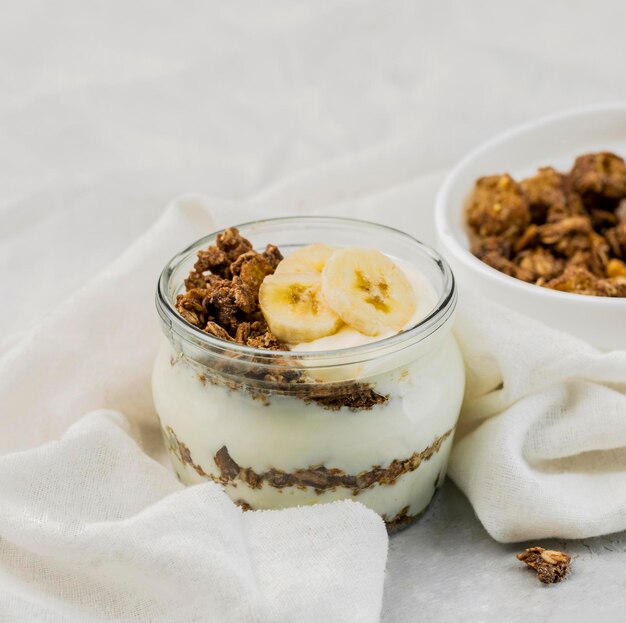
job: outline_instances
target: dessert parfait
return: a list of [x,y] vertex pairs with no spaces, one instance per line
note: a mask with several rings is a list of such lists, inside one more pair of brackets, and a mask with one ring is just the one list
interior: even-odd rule
[[270,509],[350,498],[362,502],[380,514],[391,531],[407,524],[423,512],[444,478],[464,388],[463,362],[451,330],[456,298],[453,276],[444,261],[433,251],[401,232],[365,222],[327,218],[287,218],[260,222],[229,229],[200,240],[171,261],[161,275],[156,299],[165,337],[153,370],[153,396],[174,467],[182,483],[195,484],[209,479],[221,484],[230,497],[245,509]]

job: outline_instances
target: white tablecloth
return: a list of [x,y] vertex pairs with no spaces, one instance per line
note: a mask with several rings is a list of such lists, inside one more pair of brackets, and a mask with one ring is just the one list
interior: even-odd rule
[[[180,192],[197,191],[218,199],[218,225],[231,225],[231,208],[237,199],[252,199],[237,220],[260,218],[269,209],[287,214],[294,209],[294,198],[280,181],[295,176],[311,180],[311,194],[297,199],[299,210],[361,217],[399,226],[427,242],[433,242],[431,214],[435,192],[447,169],[474,144],[515,123],[567,107],[625,98],[626,6],[618,2],[421,2],[390,4],[378,2],[175,3],[171,2],[26,2],[3,5],[0,32],[0,277],[2,288],[0,353],[14,345],[31,325],[117,255],[157,218],[168,201]],[[588,577],[584,591],[572,583],[544,592],[511,556],[513,548],[496,544],[486,536],[466,502],[449,483],[428,518],[391,541],[383,620],[455,620],[460,611],[470,620],[521,620],[550,611],[565,615],[617,611],[624,603],[626,536],[618,535],[568,545],[578,556],[575,572]],[[376,170],[344,187],[353,165],[373,151],[407,154],[395,180],[377,178]],[[320,170],[330,166],[341,172],[336,185],[319,194],[314,182]]]

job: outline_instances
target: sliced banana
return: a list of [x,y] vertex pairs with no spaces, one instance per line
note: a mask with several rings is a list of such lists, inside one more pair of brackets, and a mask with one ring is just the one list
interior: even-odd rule
[[276,274],[285,273],[316,272],[321,273],[327,260],[335,250],[334,248],[322,243],[317,243],[302,247],[297,249],[280,262],[275,272]]
[[401,269],[390,259],[379,251],[359,248],[346,248],[337,251],[328,259],[322,273],[322,292],[328,304],[341,318],[344,322],[364,334],[374,336],[390,331],[401,331],[413,315],[416,308],[415,293],[411,284]]
[[311,341],[335,333],[342,324],[340,317],[329,307],[321,292],[321,274],[316,272],[302,272],[300,273],[275,273],[266,277],[260,287],[259,296],[260,307],[271,332],[284,343],[293,344]]

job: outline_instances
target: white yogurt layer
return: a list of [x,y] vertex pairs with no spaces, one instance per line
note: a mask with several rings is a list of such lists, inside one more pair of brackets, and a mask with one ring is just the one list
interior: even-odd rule
[[[288,473],[320,465],[354,475],[369,471],[375,466],[387,467],[394,460],[407,460],[413,453],[423,451],[455,426],[460,407],[464,384],[463,364],[454,337],[449,333],[438,338],[422,356],[395,369],[362,380],[371,383],[378,393],[389,396],[387,402],[371,409],[354,412],[344,407],[338,411],[330,411],[315,403],[292,396],[270,396],[268,405],[243,391],[199,381],[197,367],[179,359],[173,366],[171,360],[176,356],[168,342],[164,342],[157,358],[153,374],[153,397],[164,429],[171,427],[179,440],[188,447],[192,461],[208,475],[218,478],[220,474],[214,459],[219,449],[226,446],[231,457],[240,465],[262,473],[274,468]],[[403,476],[393,485],[372,487],[353,497],[352,490],[340,489],[318,493],[311,487],[278,489],[265,485],[259,489],[251,489],[243,482],[227,485],[226,490],[236,500],[243,500],[255,508],[269,508],[322,502],[347,497],[366,503],[382,515],[390,519],[408,505],[410,515],[418,514],[432,497],[436,474],[444,474],[452,437],[446,439],[439,451],[413,471]],[[203,480],[194,470],[174,459],[180,479],[189,485]]]
[[[382,340],[397,334],[393,331],[374,336],[368,336],[349,326],[345,325],[334,334],[311,341],[297,344],[289,345],[292,351],[306,352],[334,350],[354,347]],[[422,272],[404,262],[394,259],[395,263],[403,272],[413,287],[416,303],[416,310],[405,326],[403,330],[408,330],[424,319],[434,308],[438,299],[435,289]]]

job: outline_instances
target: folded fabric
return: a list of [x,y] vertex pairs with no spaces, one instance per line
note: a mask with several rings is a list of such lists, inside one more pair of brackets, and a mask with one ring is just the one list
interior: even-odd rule
[[[0,357],[0,492],[0,571],[5,577],[0,589],[0,603],[11,615],[38,620],[193,620],[212,616],[217,620],[286,621],[377,620],[381,605],[387,538],[381,521],[373,512],[353,503],[244,515],[211,483],[183,490],[168,472],[146,455],[158,458],[162,445],[150,394],[150,371],[160,336],[153,300],[156,277],[170,256],[214,227],[207,201],[190,195],[172,203],[161,219],[122,256],[44,318]],[[467,392],[449,473],[470,500],[480,520],[495,540],[510,541],[551,536],[574,538],[604,534],[626,528],[626,352],[603,353],[506,308],[487,303],[477,294],[461,291],[456,330],[467,364]],[[326,171],[318,178],[280,190],[295,203],[311,186],[325,187]],[[59,443],[15,453],[57,439],[86,413],[101,408],[117,410],[126,416],[97,414],[82,420]],[[269,194],[254,208],[268,216],[273,195]],[[125,433],[125,421],[144,452]],[[245,219],[229,212],[229,224]],[[348,184],[342,188],[344,200],[350,193]],[[377,202],[366,196],[359,205]]]
[[[159,220],[127,252],[46,317],[0,358],[0,485],[0,619],[50,621],[199,621],[377,621],[380,613],[388,538],[382,520],[373,511],[353,502],[275,512],[242,513],[215,484],[183,489],[171,472],[144,453],[158,456],[162,443],[150,391],[151,367],[161,336],[153,301],[157,275],[171,256],[215,227],[206,200],[188,195],[174,202]],[[109,412],[84,414],[103,407],[124,413]],[[144,451],[127,435],[128,430],[139,439]],[[59,438],[76,422],[59,442],[39,445]]]
[[626,529],[626,351],[600,352],[570,335],[553,330],[510,309],[486,302],[478,294],[462,291],[456,326],[456,333],[466,361],[467,387],[463,410],[448,473],[469,498],[479,518],[492,537],[500,541],[509,542],[546,537],[585,538]]
[[99,410],[83,417],[57,442],[0,458],[0,562],[3,578],[0,587],[0,619],[19,621],[218,621],[222,622],[377,621],[380,612],[387,542],[384,524],[373,512],[352,501],[336,502],[326,506],[248,513],[235,506],[218,485],[210,483],[184,488],[171,472],[144,454],[129,436],[127,420],[117,412]]

